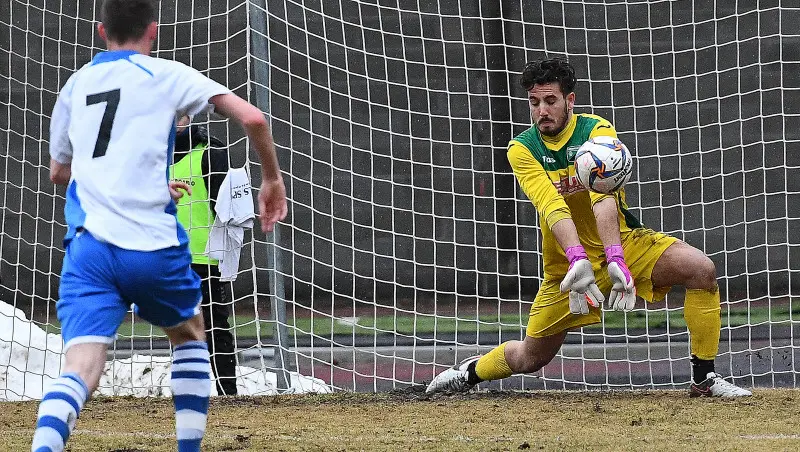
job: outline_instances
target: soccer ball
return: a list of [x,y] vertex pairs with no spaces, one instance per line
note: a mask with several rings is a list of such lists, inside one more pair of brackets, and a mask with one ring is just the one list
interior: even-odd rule
[[583,144],[576,153],[574,164],[578,181],[587,189],[598,193],[609,194],[619,190],[630,178],[632,172],[633,158],[626,146],[618,139],[607,136],[599,136],[590,139]]

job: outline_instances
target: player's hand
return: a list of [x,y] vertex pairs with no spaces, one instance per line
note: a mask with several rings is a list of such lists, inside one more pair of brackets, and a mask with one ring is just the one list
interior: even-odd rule
[[633,278],[624,260],[622,248],[620,245],[614,245],[606,248],[606,254],[608,265],[607,270],[612,283],[612,287],[609,298],[609,305],[613,310],[622,311],[629,311],[633,309],[636,301],[636,290]]
[[277,222],[285,219],[288,210],[286,198],[286,192],[282,176],[275,179],[270,179],[264,178],[261,184],[258,197],[259,213],[259,219],[261,223],[261,228],[264,233],[271,232]]
[[577,246],[566,249],[568,259],[570,260],[570,268],[560,285],[561,292],[565,292],[569,291],[569,304],[570,312],[574,314],[588,314],[590,305],[594,307],[599,307],[604,300],[604,296],[596,285],[594,273],[591,262],[588,259],[583,247]]
[[191,186],[186,183],[182,181],[169,181],[168,184],[170,195],[174,202],[178,202],[178,200],[184,196],[183,192],[178,190],[184,190],[188,195],[192,194]]

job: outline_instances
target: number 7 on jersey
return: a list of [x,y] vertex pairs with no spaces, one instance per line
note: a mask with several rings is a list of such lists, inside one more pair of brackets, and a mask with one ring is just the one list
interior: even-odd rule
[[105,155],[109,144],[111,132],[113,125],[120,98],[120,89],[116,89],[109,91],[87,95],[86,102],[87,106],[105,102],[106,103],[103,118],[102,118],[95,146],[92,157],[97,158]]

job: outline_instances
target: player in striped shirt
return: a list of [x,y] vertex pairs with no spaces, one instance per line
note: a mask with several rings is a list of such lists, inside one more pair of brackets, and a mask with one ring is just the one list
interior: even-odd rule
[[240,123],[261,160],[262,178],[258,200],[262,230],[271,231],[275,223],[285,218],[287,210],[284,188],[268,124],[262,112],[221,85],[182,63],[149,57],[157,36],[157,4],[150,0],[104,0],[98,32],[108,47],[69,78],[59,95],[52,114],[50,131],[51,181],[68,185],[65,215],[68,226],[57,308],[66,354],[62,375],[47,389],[40,404],[32,451],[62,451],[81,409],[99,383],[108,347],[132,303],[138,316],[164,329],[173,347],[171,386],[175,405],[178,451],[198,451],[205,430],[210,388],[209,358],[200,306],[200,278],[191,270],[187,234],[176,218],[176,207],[168,189],[167,169],[172,160],[176,118],[214,110]]

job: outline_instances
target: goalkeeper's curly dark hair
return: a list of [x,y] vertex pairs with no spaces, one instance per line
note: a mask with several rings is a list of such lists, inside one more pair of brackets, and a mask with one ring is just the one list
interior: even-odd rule
[[525,65],[520,78],[520,85],[527,91],[537,84],[546,84],[555,82],[559,83],[560,89],[565,96],[574,91],[575,86],[577,81],[574,68],[563,58],[553,58],[529,62]]

